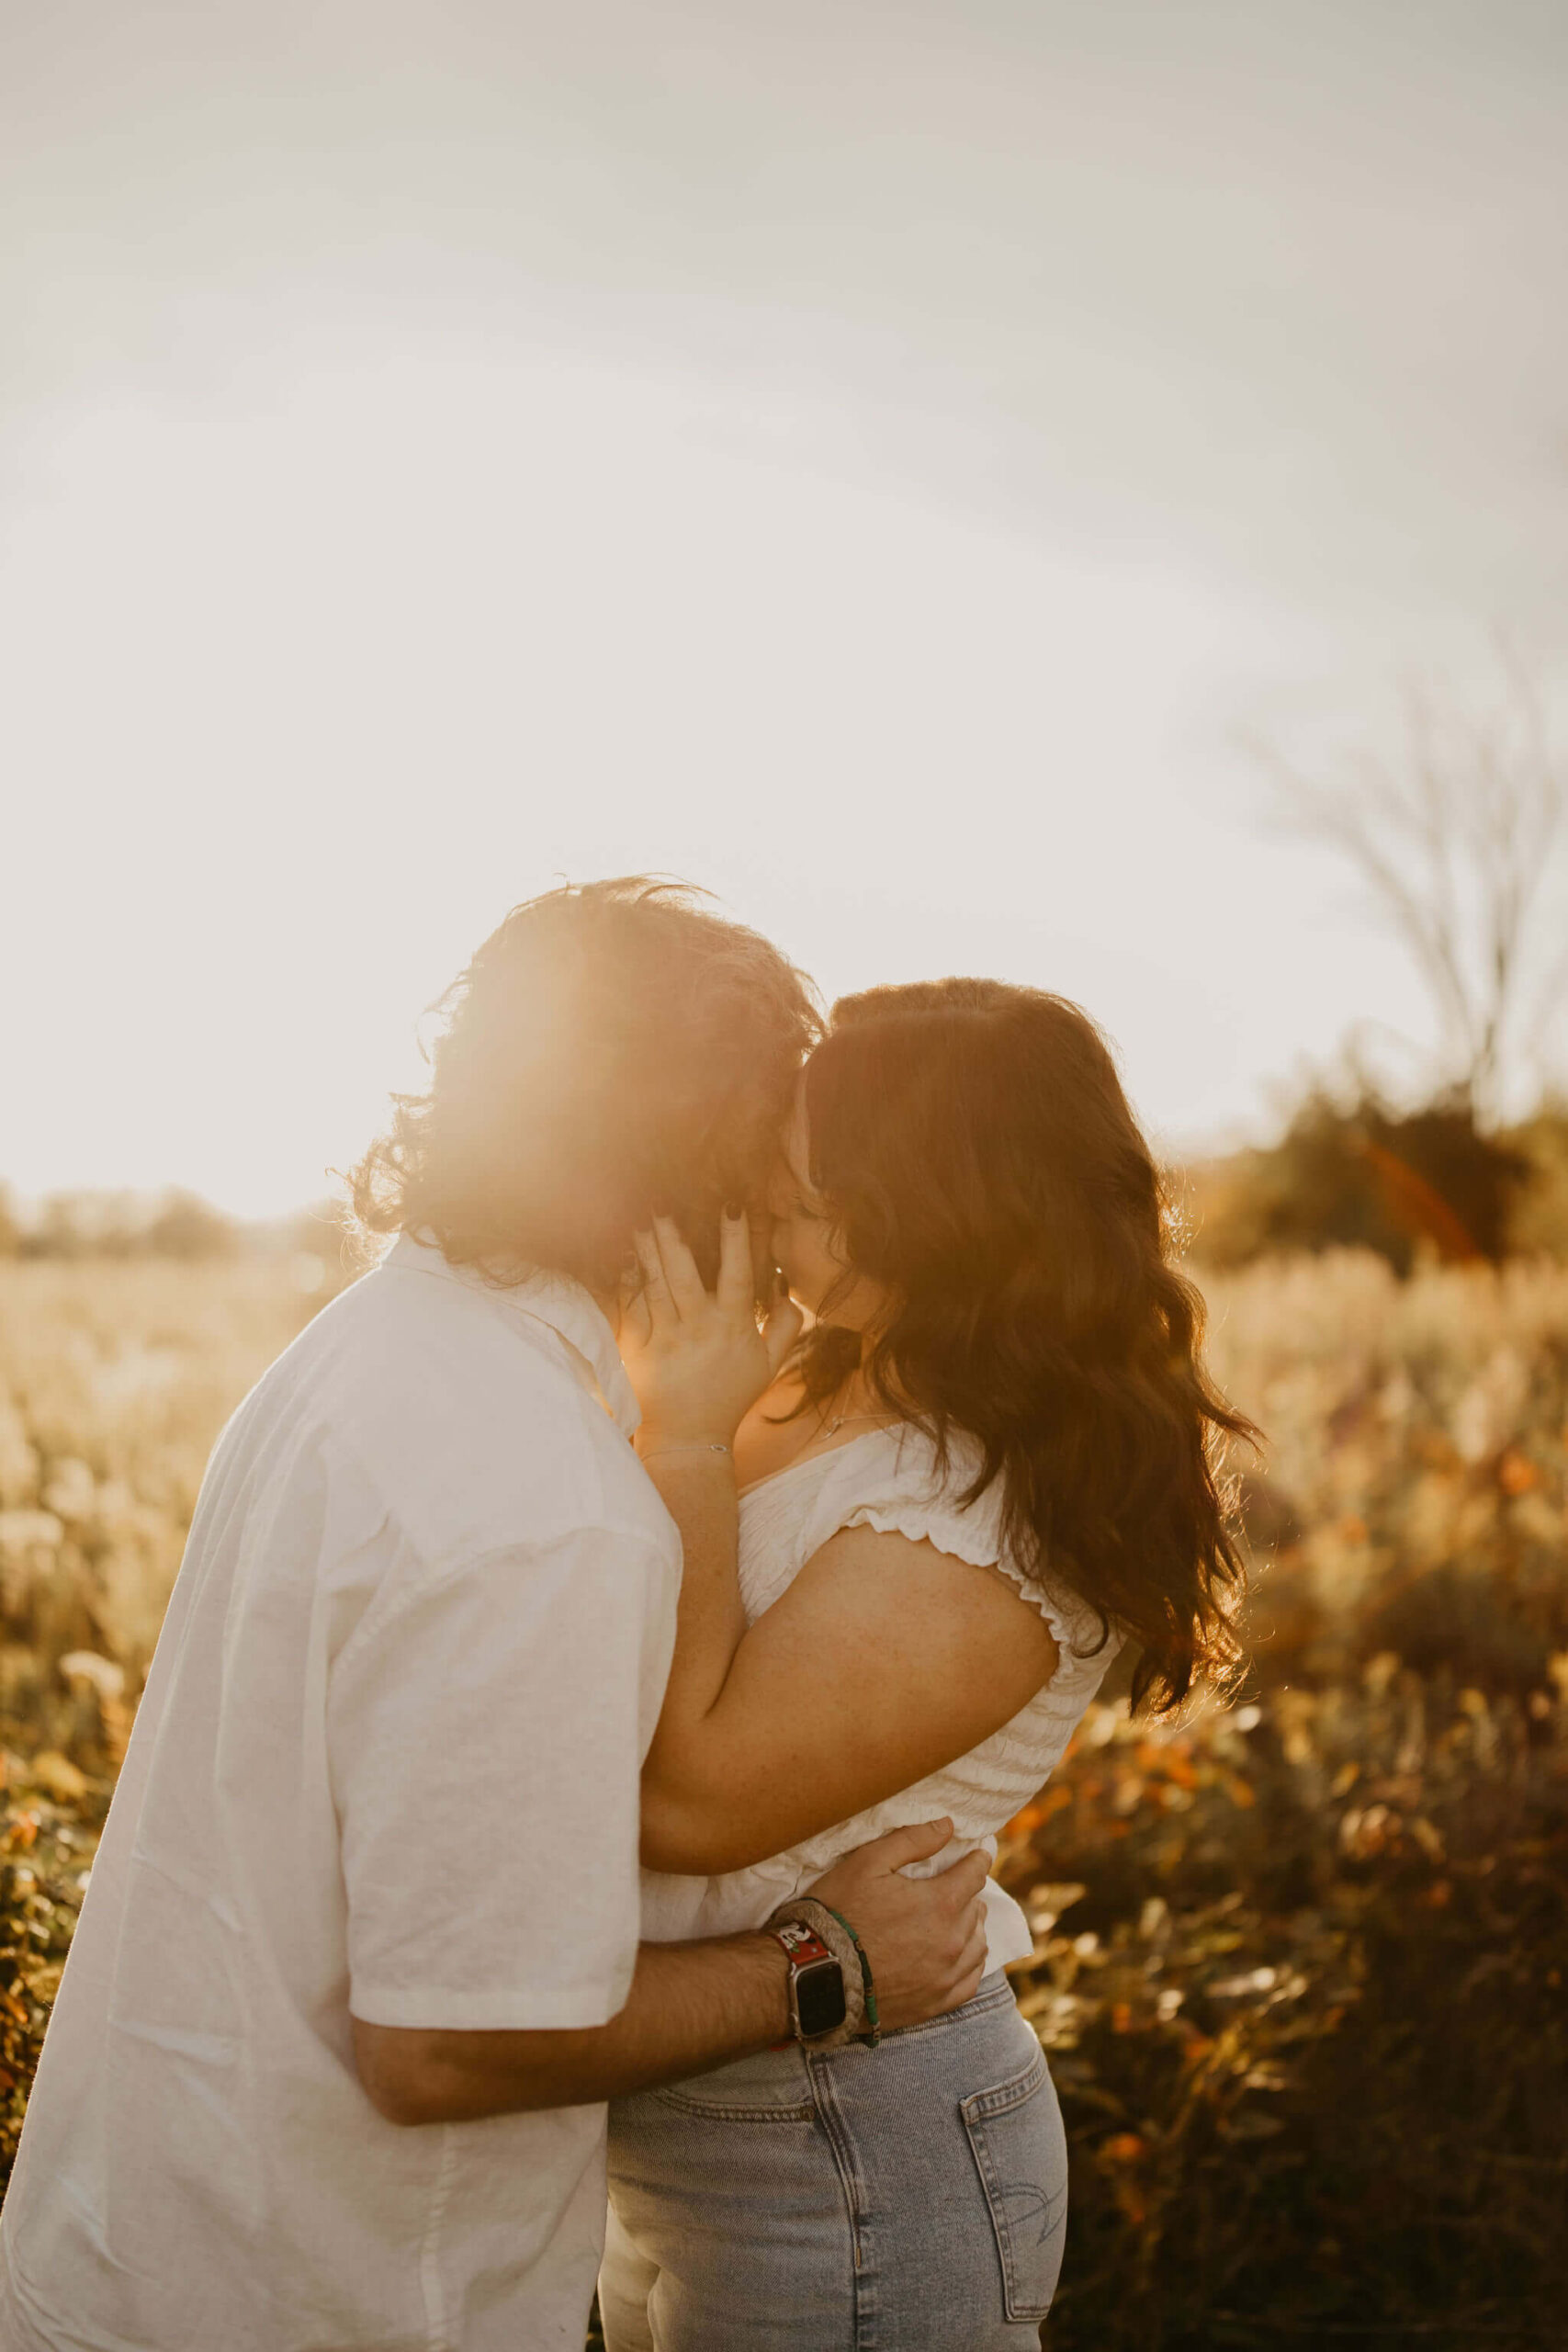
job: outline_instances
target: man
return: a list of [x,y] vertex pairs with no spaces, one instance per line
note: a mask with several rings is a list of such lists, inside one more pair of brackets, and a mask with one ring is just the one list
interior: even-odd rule
[[[361,1218],[399,1237],[386,1261],[320,1316],[265,1377],[223,1433],[208,1475],[49,2033],[0,2236],[0,2343],[25,2352],[580,2352],[604,2228],[603,2100],[761,2048],[791,2030],[791,1955],[766,1932],[682,1947],[637,1947],[637,1781],[669,1672],[680,1557],[675,1530],[626,1441],[637,1416],[613,1338],[637,1229],[660,1206],[704,1241],[725,1203],[759,1195],[813,1020],[805,985],[772,947],[660,886],[626,881],[556,893],[509,916],[451,992],[426,1093],[406,1099],[354,1179]],[[974,1989],[977,1871],[913,1883],[896,1866],[942,1844],[946,1826],[883,1841],[838,1867],[828,1891],[873,1951],[884,2015],[912,2022]]]

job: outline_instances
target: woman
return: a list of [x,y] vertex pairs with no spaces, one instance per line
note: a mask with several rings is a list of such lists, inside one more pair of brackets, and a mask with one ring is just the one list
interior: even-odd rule
[[[1158,1177],[1099,1034],[1075,1006],[1023,988],[961,979],[845,999],[806,1069],[769,1241],[791,1298],[816,1318],[797,1345],[798,1309],[781,1301],[759,1335],[745,1218],[727,1217],[717,1292],[710,1297],[672,1225],[640,1244],[646,1284],[621,1337],[645,1413],[638,1450],[682,1530],[686,1560],[675,1661],[644,1781],[645,1935],[659,1940],[759,1926],[851,1847],[894,1826],[949,1816],[954,1838],[925,1868],[942,1869],[994,1836],[1046,1780],[1123,1638],[1140,1645],[1134,1702],[1168,1708],[1234,1654],[1229,1609],[1239,1569],[1215,1486],[1213,1442],[1249,1426],[1217,1396],[1199,1363],[1200,1303],[1168,1261]],[[924,2028],[820,2053],[798,2043],[611,2109],[611,2231],[600,2292],[609,2350],[981,2352],[1034,2344],[1061,2265],[1066,2153],[1053,2086],[1000,1971],[1032,1948],[1019,1906],[988,1888],[987,1970],[976,1997]]]

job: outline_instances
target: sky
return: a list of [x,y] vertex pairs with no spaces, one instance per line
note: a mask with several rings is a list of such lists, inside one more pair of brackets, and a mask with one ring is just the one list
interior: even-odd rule
[[510,906],[555,881],[639,869],[686,876],[782,943],[832,994],[876,980],[985,971],[1077,997],[1116,1040],[1132,1095],[1162,1148],[1183,1152],[1267,1131],[1303,1073],[1355,1027],[1429,1035],[1419,989],[1330,855],[1280,832],[1247,740],[1259,734],[1318,758],[1386,736],[1402,677],[1484,702],[1497,628],[1555,691],[1568,573],[1567,12],[1546,3],[1029,0],[699,6],[74,0],[33,11],[0,10],[0,1174],[21,1190],[180,1182],[247,1216],[316,1197],[377,1125],[388,1088],[417,1081],[418,1016]]

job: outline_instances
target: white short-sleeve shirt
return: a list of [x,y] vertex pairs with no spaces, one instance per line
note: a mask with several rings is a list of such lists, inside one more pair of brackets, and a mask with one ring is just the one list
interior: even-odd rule
[[559,2029],[604,2024],[626,2002],[637,1948],[638,1778],[670,1669],[680,1567],[679,1535],[626,1441],[637,1415],[604,1317],[579,1286],[547,1275],[500,1291],[405,1237],[383,1264],[321,1313],[265,1377],[225,1430],[210,1465],[48,2034],[0,2231],[0,2345],[72,2352],[580,2352],[604,2232],[604,2109],[590,2107],[410,2129],[385,2122],[363,2093],[352,2061],[351,2016],[399,2028]]

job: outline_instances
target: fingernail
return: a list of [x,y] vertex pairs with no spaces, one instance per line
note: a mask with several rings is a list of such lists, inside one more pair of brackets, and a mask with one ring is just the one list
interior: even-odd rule
[[727,1217],[732,1220],[739,1220],[744,1213],[744,1203],[727,1203],[724,1213]]

